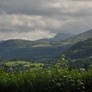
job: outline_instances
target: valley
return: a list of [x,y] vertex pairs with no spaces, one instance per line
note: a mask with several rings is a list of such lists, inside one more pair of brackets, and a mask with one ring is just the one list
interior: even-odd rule
[[92,79],[92,34],[92,30],[76,35],[73,35],[70,37],[62,39],[62,35],[61,38],[61,40],[59,35],[59,39],[56,39],[57,35],[55,38],[51,39],[43,39],[35,41],[31,41],[18,39],[14,39],[3,41],[0,42],[0,90],[2,90],[2,92],[39,92],[67,92],[68,89],[68,92],[91,92],[92,88],[91,89]]

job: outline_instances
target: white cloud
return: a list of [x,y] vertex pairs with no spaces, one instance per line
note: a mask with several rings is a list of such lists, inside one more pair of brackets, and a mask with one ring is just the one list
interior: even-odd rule
[[[38,29],[36,28],[40,29],[44,29],[42,30],[46,29],[49,29],[50,32],[50,29],[57,29],[61,27],[65,22],[64,22],[61,20],[56,19],[47,17],[39,16],[32,16],[28,15],[14,14],[7,14],[3,15],[0,15],[0,28],[2,29],[6,29],[8,31],[7,29],[18,29],[15,31],[22,31],[20,32],[24,31],[28,32],[26,31],[31,31],[33,29]],[[21,28],[24,28],[24,30],[21,30]]]
[[14,39],[19,39],[32,40],[36,40],[46,38],[51,38],[55,36],[56,34],[55,33],[51,33],[48,31],[42,30],[37,30],[39,29],[27,32],[7,32],[9,33],[6,32],[2,33],[1,31],[0,34],[2,34],[0,37],[1,40]]

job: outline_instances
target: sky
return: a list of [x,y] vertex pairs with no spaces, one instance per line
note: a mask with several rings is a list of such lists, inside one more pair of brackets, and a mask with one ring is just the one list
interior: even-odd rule
[[0,0],[0,40],[15,39],[35,40],[46,38],[50,38],[54,37],[57,33],[68,33],[77,34],[86,31],[90,29],[92,29],[92,0]]

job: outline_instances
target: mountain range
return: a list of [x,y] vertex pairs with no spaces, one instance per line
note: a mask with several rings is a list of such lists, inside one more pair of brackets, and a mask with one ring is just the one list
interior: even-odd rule
[[[14,59],[21,60],[32,60],[39,61],[43,60],[54,59],[60,57],[61,54],[74,46],[79,46],[79,42],[82,41],[84,41],[90,38],[92,38],[92,30],[90,30],[88,31],[77,35],[65,34],[61,34],[61,33],[56,35],[54,38],[48,39],[43,39],[35,41],[31,41],[18,39],[14,39],[3,41],[0,42],[0,60],[16,60]],[[70,54],[70,49],[69,52]]]

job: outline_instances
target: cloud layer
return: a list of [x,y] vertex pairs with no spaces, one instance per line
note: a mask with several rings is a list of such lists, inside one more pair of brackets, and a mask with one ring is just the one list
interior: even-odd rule
[[35,40],[45,38],[49,38],[53,37],[58,33],[62,32],[69,33],[80,33],[92,28],[92,0],[0,0],[0,40],[13,39],[18,39]]

